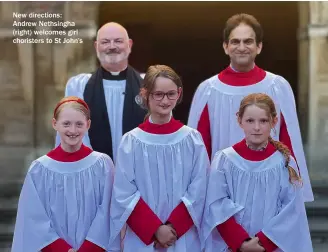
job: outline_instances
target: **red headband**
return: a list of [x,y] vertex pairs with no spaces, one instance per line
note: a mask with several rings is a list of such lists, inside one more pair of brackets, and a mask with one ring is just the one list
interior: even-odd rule
[[54,111],[54,117],[55,117],[57,110],[61,105],[68,102],[72,102],[73,101],[78,103],[82,105],[89,111],[89,108],[86,102],[83,100],[79,98],[74,98],[76,99],[68,99],[61,102],[57,104],[57,105]]

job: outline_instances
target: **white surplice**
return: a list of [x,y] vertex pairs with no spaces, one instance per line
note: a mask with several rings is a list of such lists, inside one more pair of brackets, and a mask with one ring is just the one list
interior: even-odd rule
[[287,130],[290,137],[292,146],[304,185],[303,190],[302,188],[304,201],[313,201],[313,194],[307,168],[300,131],[297,115],[294,95],[289,83],[282,77],[266,71],[266,77],[258,83],[246,86],[231,86],[220,81],[217,74],[201,83],[197,89],[193,99],[189,115],[188,126],[197,128],[200,117],[207,103],[208,106],[212,145],[212,159],[216,152],[233,145],[244,138],[244,133],[237,122],[236,113],[238,112],[241,100],[246,96],[252,93],[264,93],[270,96],[273,100],[275,104],[279,121],[271,135],[275,140],[279,140],[281,118],[279,114],[283,115],[287,126]]
[[[261,231],[273,242],[279,247],[276,251],[291,252],[313,252],[312,246],[306,213],[301,191],[301,185],[289,183],[289,172],[285,166],[285,160],[282,154],[278,150],[269,157],[262,161],[250,161],[243,158],[231,147],[216,153],[211,167],[202,227],[203,239],[206,239],[206,252],[225,252],[230,251],[217,230],[216,226],[223,223],[231,217],[234,216],[236,220],[247,232],[252,238],[256,234]],[[289,165],[297,171],[296,161],[290,156],[291,161]]]
[[120,247],[119,240],[115,240],[113,244],[109,244],[110,232],[110,216],[109,212],[114,174],[114,169],[112,160],[105,154],[94,151],[86,157],[76,162],[63,162],[57,161],[45,155],[39,158],[32,163],[26,176],[20,196],[18,205],[18,209],[12,248],[11,252],[36,252],[47,246],[59,238],[63,239],[75,249],[78,249],[86,239],[108,251],[119,251]]
[[[194,225],[183,236],[178,239],[174,245],[166,249],[156,250],[158,251],[177,252],[201,252],[200,228],[205,198],[206,188],[206,178],[209,167],[209,159],[201,136],[199,132],[186,126],[184,126],[174,133],[161,135],[148,133],[137,127],[123,136],[118,152],[111,210],[111,229],[115,231],[115,235],[110,238],[113,239],[118,235],[140,198],[140,196],[164,224],[172,211],[183,201],[194,223]],[[155,251],[154,244],[145,245],[128,226],[124,242],[124,251],[146,252],[151,251]]]

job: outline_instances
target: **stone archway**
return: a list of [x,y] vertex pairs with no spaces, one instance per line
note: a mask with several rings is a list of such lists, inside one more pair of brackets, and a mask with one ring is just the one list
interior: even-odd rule
[[265,69],[283,75],[291,84],[296,94],[298,81],[297,68],[298,52],[296,39],[298,24],[298,6],[297,2],[204,2],[102,2],[99,16],[100,24],[110,21],[116,21],[126,26],[131,38],[135,41],[130,58],[131,64],[143,72],[150,64],[167,64],[173,67],[182,77],[185,86],[183,103],[177,107],[175,115],[178,119],[186,122],[190,105],[194,91],[201,81],[219,72],[229,64],[228,58],[224,53],[222,47],[222,32],[225,22],[231,15],[242,12],[253,14],[261,23],[264,29],[264,48],[261,54],[257,59],[257,63]]

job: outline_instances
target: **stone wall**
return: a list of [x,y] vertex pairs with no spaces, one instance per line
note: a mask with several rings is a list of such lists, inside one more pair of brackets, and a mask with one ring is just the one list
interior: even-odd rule
[[[68,78],[78,73],[91,71],[95,68],[96,62],[93,46],[93,40],[96,34],[98,9],[98,3],[86,2],[0,2],[0,49],[0,75],[1,79],[0,92],[0,143],[1,151],[1,173],[10,162],[3,161],[13,155],[16,161],[20,160],[18,167],[9,170],[24,169],[30,160],[49,150],[54,145],[54,132],[51,125],[52,112],[55,104],[64,94],[64,89]],[[26,13],[42,13],[46,12],[63,14],[61,21],[68,21],[75,22],[75,28],[79,32],[77,36],[83,40],[83,44],[57,44],[53,43],[35,44],[13,44],[13,12]],[[16,154],[11,150],[24,149],[24,153]],[[52,27],[47,29],[56,29]]]
[[[93,39],[96,35],[98,8],[98,3],[88,2],[0,2],[0,77],[1,81],[0,88],[0,174],[0,251],[9,251],[12,239],[13,225],[15,218],[18,195],[27,170],[32,160],[49,151],[54,145],[54,131],[51,126],[52,113],[55,104],[64,94],[64,88],[69,77],[82,72],[89,72],[95,69],[96,61],[93,49]],[[79,32],[78,36],[83,39],[83,44],[13,44],[13,12],[26,13],[42,13],[47,12],[64,14],[62,20],[74,21]]]
[[[33,102],[29,95],[32,89],[28,84],[28,76],[26,74],[26,65],[23,59],[26,55],[25,46],[19,46],[12,43],[11,33],[12,27],[12,15],[7,14],[17,8],[17,3],[3,3],[2,1],[0,11],[1,15],[0,28],[0,75],[1,79],[0,92],[0,158],[0,171],[2,175],[0,181],[20,179],[22,170],[25,166],[25,158],[29,156],[32,151],[34,139],[33,134]],[[26,88],[30,89],[28,92]]]
[[[175,25],[180,17],[177,9],[172,9],[164,4],[162,8],[153,13],[145,8],[156,3],[129,3],[129,8],[113,9],[121,3],[102,3],[102,10],[99,9],[99,3],[93,2],[0,2],[0,119],[0,192],[0,214],[3,218],[0,224],[5,220],[8,225],[13,224],[7,217],[14,218],[18,192],[23,178],[31,160],[47,152],[54,144],[54,132],[51,126],[52,111],[55,104],[64,94],[64,89],[68,78],[79,73],[93,71],[96,66],[96,60],[93,44],[93,40],[96,34],[99,13],[106,15],[113,14],[109,17],[118,21],[124,16],[128,18],[124,21],[131,26],[139,26],[141,31],[140,41],[144,41],[142,49],[134,60],[142,64],[149,64],[152,59],[152,53],[159,53],[160,48],[156,48],[156,43],[147,39],[153,28],[141,20],[147,17],[160,24],[162,31],[160,39],[164,39],[167,34],[177,34],[188,29]],[[309,168],[313,184],[327,183],[328,177],[328,26],[328,2],[299,2],[299,76],[298,95],[299,117],[308,155]],[[13,11],[22,12],[59,12],[64,14],[62,19],[75,22],[79,32],[78,36],[83,39],[83,44],[14,44],[12,31]],[[198,20],[204,29],[197,31],[201,36],[213,31],[219,22],[224,22],[217,14],[216,8],[209,13],[218,19],[216,23],[208,23],[205,18]],[[199,3],[190,3],[188,10],[194,16],[202,11],[207,12]],[[11,236],[4,233],[9,231],[0,226],[0,250],[2,250],[1,241],[10,242]],[[274,45],[275,50],[283,56],[287,41],[279,40],[279,44]],[[282,23],[295,21],[286,16],[275,26],[278,31]],[[176,30],[166,30],[168,23],[172,23]],[[228,11],[235,12],[237,6],[229,5]],[[145,50],[151,51],[150,55],[144,54]],[[138,15],[137,10],[142,11],[144,15]],[[223,8],[227,8],[227,3],[222,3]],[[174,13],[178,19],[171,19]],[[175,43],[169,46],[179,48]],[[196,63],[195,67],[199,70],[200,66]],[[189,64],[194,66],[192,59]],[[175,3],[179,6],[185,3]],[[3,235],[8,238],[2,240]],[[216,5],[214,2],[207,5]],[[280,3],[271,3],[273,6]],[[253,7],[248,5],[251,11]],[[266,16],[263,12],[264,21]]]
[[[46,5],[50,4],[48,9],[58,13],[64,13],[62,21],[68,21],[75,22],[75,28],[80,33],[76,36],[84,41],[81,45],[75,43],[65,44],[61,43],[57,44],[37,44],[34,51],[35,63],[35,73],[34,78],[35,88],[36,114],[36,145],[41,155],[54,145],[54,131],[51,126],[51,121],[53,109],[57,101],[64,96],[64,90],[67,80],[74,75],[83,72],[91,72],[95,67],[96,62],[93,50],[93,39],[96,34],[96,24],[98,3],[84,2],[66,2],[48,3],[47,1]],[[35,3],[36,7],[39,4]]]
[[300,25],[299,68],[299,73],[300,79],[299,88],[300,120],[304,130],[303,132],[306,137],[306,143],[309,167],[313,184],[323,184],[328,182],[328,169],[327,165],[328,159],[328,71],[328,2],[302,2],[300,5]]
[[[2,82],[0,86],[0,145],[3,150],[2,155],[6,157],[11,156],[4,150],[17,147],[24,149],[28,155],[33,148],[39,151],[34,156],[42,154],[53,146],[54,132],[51,126],[51,117],[53,108],[58,99],[63,96],[65,85],[69,77],[82,72],[89,72],[94,70],[96,63],[93,42],[96,33],[99,10],[99,3],[87,2],[1,2],[0,7],[0,45],[2,49],[0,53],[0,74]],[[328,44],[327,40],[328,32],[328,2],[303,2],[299,4],[300,13],[299,28],[299,78],[298,93],[299,117],[304,138],[310,166],[311,175],[314,180],[328,179],[326,164],[327,163],[328,123],[327,119],[328,109]],[[12,37],[13,11],[22,12],[59,12],[64,14],[62,19],[75,22],[79,31],[79,35],[83,40],[83,44],[12,44]],[[154,13],[144,11],[145,15],[154,15]],[[133,13],[134,7],[127,10]],[[115,3],[111,3],[110,7],[115,7]]]

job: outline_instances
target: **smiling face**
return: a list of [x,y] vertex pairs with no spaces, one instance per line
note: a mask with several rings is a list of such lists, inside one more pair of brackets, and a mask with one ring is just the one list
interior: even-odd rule
[[223,47],[225,52],[230,58],[231,64],[233,68],[239,71],[248,71],[252,69],[254,65],[255,58],[261,52],[262,48],[262,43],[256,43],[256,35],[254,31],[251,26],[242,23],[231,31],[228,41],[223,43]]
[[166,121],[171,117],[171,113],[175,106],[181,102],[182,98],[182,82],[178,74],[171,68],[165,65],[153,65],[148,68],[144,78],[143,85],[140,91],[140,95],[142,98],[142,106],[148,109],[149,114],[151,114],[151,119],[157,118],[157,122],[162,122]]
[[81,147],[83,138],[90,126],[90,118],[89,120],[84,112],[83,114],[83,110],[79,109],[80,104],[72,104],[72,102],[67,103],[62,105],[62,107],[56,117],[58,118],[53,118],[53,128],[57,131],[59,135],[61,140],[61,144],[62,148],[66,151],[76,151]]
[[148,104],[151,114],[155,114],[158,116],[162,117],[170,115],[171,111],[173,110],[176,105],[181,92],[181,88],[177,88],[179,87],[170,79],[161,76],[156,78],[155,82],[154,87],[149,96]]
[[[120,25],[115,23],[108,23],[98,30],[97,41],[95,42],[95,46],[98,58],[102,66],[107,69],[111,70],[115,65],[119,65],[126,66],[128,63],[128,58],[131,52],[132,42],[129,38],[127,33],[125,29]],[[115,69],[112,70],[115,71]]]

